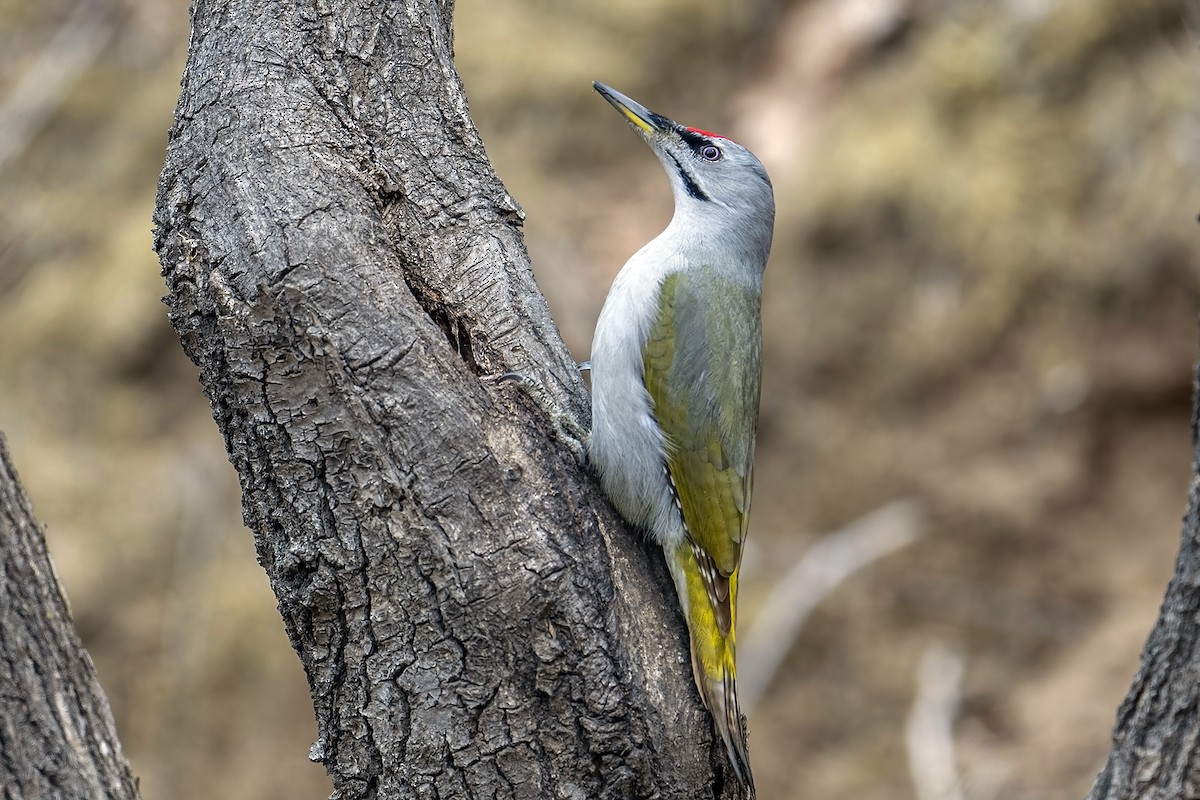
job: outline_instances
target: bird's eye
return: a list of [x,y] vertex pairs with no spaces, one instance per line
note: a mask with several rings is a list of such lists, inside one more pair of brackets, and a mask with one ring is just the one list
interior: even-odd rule
[[701,148],[699,152],[702,158],[709,161],[716,161],[720,159],[722,155],[721,150],[714,145],[709,144]]

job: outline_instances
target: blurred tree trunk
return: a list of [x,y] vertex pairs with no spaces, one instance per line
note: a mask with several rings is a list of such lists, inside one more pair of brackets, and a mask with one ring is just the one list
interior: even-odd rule
[[138,798],[138,787],[120,749],[109,705],[97,680],[91,659],[81,645],[29,501],[21,488],[3,439],[0,435],[0,795],[4,798]]
[[683,630],[664,568],[614,514],[540,409],[511,384],[484,379],[511,369],[535,376],[566,427],[587,425],[588,394],[535,285],[521,236],[522,213],[490,167],[452,62],[451,3],[410,0],[235,0],[223,3],[194,0],[190,48],[156,208],[156,246],[169,289],[170,318],[199,373],[242,486],[244,514],[311,688],[319,732],[310,757],[325,763],[339,798],[712,797],[722,761],[690,677]]
[[1194,379],[1192,431],[1194,457],[1188,502],[1174,576],[1169,584],[1157,620],[1145,644],[1138,669],[1129,692],[1117,712],[1112,749],[1089,794],[1088,800],[1175,800],[1200,797],[1200,589],[1200,363]]

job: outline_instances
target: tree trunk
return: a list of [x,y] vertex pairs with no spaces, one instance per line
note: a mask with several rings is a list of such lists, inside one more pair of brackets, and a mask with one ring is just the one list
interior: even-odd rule
[[93,665],[76,633],[43,538],[0,435],[0,644],[0,788],[0,796],[7,800],[22,798],[138,798],[138,788],[118,743],[109,705],[98,683]]
[[1117,712],[1112,749],[1089,794],[1087,800],[1181,800],[1200,797],[1200,607],[1200,363],[1194,381],[1192,432],[1194,456],[1188,503],[1175,571],[1161,606],[1159,617],[1145,644],[1138,669],[1129,692]]
[[[312,692],[319,732],[311,757],[326,764],[339,798],[712,797],[734,792],[690,676],[684,631],[661,558],[620,522],[554,429],[586,428],[588,395],[532,278],[520,231],[522,212],[490,168],[452,62],[451,1],[194,0],[191,45],[156,209],[156,246],[168,286],[171,319],[200,375],[242,486],[244,513]],[[532,404],[514,385],[484,379],[512,369],[538,379],[544,403]]]

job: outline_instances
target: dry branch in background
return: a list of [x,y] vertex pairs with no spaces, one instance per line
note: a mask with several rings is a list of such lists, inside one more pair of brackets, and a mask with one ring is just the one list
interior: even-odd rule
[[917,670],[917,690],[905,729],[905,743],[916,796],[920,800],[965,800],[957,767],[953,733],[961,702],[961,687],[964,665],[962,656],[941,643],[930,646],[923,655]]
[[71,89],[93,63],[116,30],[115,11],[95,2],[82,2],[63,23],[9,93],[0,100],[0,172],[11,161],[15,160],[64,101]]
[[450,3],[368,0],[335,4],[250,0],[193,4],[193,33],[154,221],[172,321],[199,373],[242,486],[244,515],[312,690],[319,732],[311,756],[325,763],[339,798],[460,797],[693,797],[719,795],[721,757],[690,677],[683,630],[664,568],[616,517],[543,416],[512,385],[480,379],[513,369],[534,375],[569,426],[587,426],[587,393],[532,279],[520,232],[522,213],[491,170],[452,63]]
[[797,563],[777,582],[750,626],[739,652],[739,683],[743,707],[748,714],[762,698],[776,673],[793,646],[810,614],[830,594],[857,570],[915,541],[921,535],[924,513],[917,501],[902,500],[890,503],[836,531],[823,536],[814,543]]
[[138,798],[137,786],[119,745],[109,706],[96,678],[94,667],[77,634],[30,503],[20,485],[3,440],[0,435],[0,796],[7,798],[107,798],[114,800]]

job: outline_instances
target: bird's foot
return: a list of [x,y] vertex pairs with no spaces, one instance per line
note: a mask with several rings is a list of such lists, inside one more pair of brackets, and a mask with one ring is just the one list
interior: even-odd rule
[[[524,372],[507,372],[497,375],[485,376],[483,380],[499,383],[515,383],[547,415],[558,439],[568,447],[581,465],[587,464],[587,441],[589,432],[551,396],[543,381]],[[588,370],[591,362],[585,362]]]

